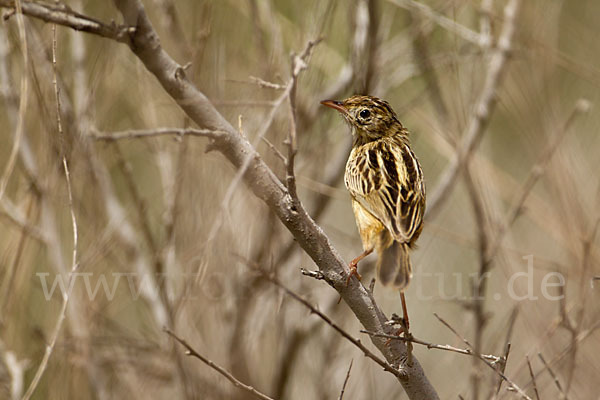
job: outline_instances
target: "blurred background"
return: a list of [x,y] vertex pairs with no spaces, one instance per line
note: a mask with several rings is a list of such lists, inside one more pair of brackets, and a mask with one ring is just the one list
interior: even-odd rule
[[[482,353],[503,356],[511,343],[504,373],[535,399],[534,382],[540,398],[598,399],[596,380],[600,373],[600,267],[599,263],[600,171],[600,68],[599,1],[527,0],[515,12],[511,51],[492,90],[494,100],[466,163],[448,189],[441,189],[458,148],[463,148],[473,125],[503,30],[512,22],[503,13],[509,1],[473,0],[431,1],[391,0],[144,0],[146,9],[166,51],[179,63],[224,116],[246,136],[277,175],[285,179],[285,167],[271,146],[284,152],[290,117],[280,87],[263,85],[255,78],[285,86],[290,76],[291,53],[301,53],[309,41],[321,38],[298,82],[298,151],[296,167],[300,198],[346,261],[363,251],[342,177],[351,142],[348,127],[336,113],[319,105],[323,99],[343,99],[355,93],[368,93],[388,100],[409,132],[426,177],[429,209],[418,249],[413,256],[414,278],[406,293],[413,336],[429,342],[465,347],[464,343],[434,317],[436,312]],[[64,139],[58,133],[53,82],[51,25],[25,16],[28,63],[25,67],[17,19],[3,8],[6,17],[0,26],[0,293],[0,399],[20,398],[32,381],[61,312],[64,294],[71,288],[65,320],[34,399],[182,398],[245,399],[249,396],[195,358],[189,358],[162,329],[168,325],[199,352],[233,373],[237,378],[276,399],[338,399],[350,362],[354,361],[343,399],[406,399],[400,383],[306,309],[248,268],[249,262],[275,272],[282,281],[371,347],[356,318],[328,285],[300,274],[300,267],[316,269],[277,218],[238,181],[230,164],[217,152],[205,152],[208,139],[161,137],[112,141],[96,140],[95,135],[131,130],[192,126],[190,121],[124,44],[57,26],[57,65]],[[497,374],[474,357],[415,346],[414,353],[442,399],[520,398],[501,384]],[[72,9],[106,22],[122,20],[111,2],[65,1]],[[68,193],[61,159],[64,153],[72,174],[73,206],[78,226],[78,271],[70,278],[73,238]],[[398,294],[376,284],[373,295],[386,314],[401,313]],[[12,172],[9,167],[20,116],[25,121]],[[366,259],[359,267],[366,285],[373,276],[373,258]],[[27,96],[27,108],[19,112],[20,97]]]

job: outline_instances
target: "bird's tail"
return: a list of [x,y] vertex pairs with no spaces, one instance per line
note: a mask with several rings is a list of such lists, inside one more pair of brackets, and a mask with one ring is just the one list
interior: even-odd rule
[[379,252],[377,263],[377,269],[379,278],[382,284],[386,286],[390,286],[396,289],[403,290],[408,284],[412,276],[412,268],[410,260],[410,249],[408,244],[394,241],[391,245]]

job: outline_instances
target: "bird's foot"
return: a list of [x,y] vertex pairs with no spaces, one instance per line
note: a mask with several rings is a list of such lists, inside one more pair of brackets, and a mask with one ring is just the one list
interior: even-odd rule
[[349,265],[350,272],[347,278],[346,282],[346,286],[348,286],[352,276],[356,276],[358,280],[361,280],[362,278],[357,269],[357,262],[356,262],[353,260]]
[[[400,337],[401,334],[405,333],[405,338],[406,336],[407,330],[405,330],[404,326],[402,326],[392,335]],[[392,340],[395,340],[391,338],[389,338],[384,345],[389,346]]]

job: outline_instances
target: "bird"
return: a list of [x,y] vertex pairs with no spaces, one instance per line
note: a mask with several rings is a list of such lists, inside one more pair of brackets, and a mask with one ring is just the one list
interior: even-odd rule
[[358,262],[374,251],[378,254],[376,268],[379,281],[385,286],[390,286],[400,291],[404,311],[405,303],[403,292],[412,278],[412,265],[410,259],[410,253],[415,247],[422,230],[426,201],[425,183],[420,163],[411,148],[408,131],[402,124],[388,102],[372,96],[362,95],[354,95],[342,101],[325,100],[320,103],[339,111],[351,128],[353,141],[352,147],[346,166],[344,179],[345,185],[351,196],[352,206],[364,251],[349,263],[350,273],[347,279],[347,285],[353,275],[360,279],[357,268]]

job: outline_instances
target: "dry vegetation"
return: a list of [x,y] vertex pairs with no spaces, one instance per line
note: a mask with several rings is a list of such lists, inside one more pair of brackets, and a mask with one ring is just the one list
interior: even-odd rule
[[[132,28],[132,10],[139,0],[68,0],[68,6],[21,0],[25,16],[14,12],[14,0],[0,0],[4,18],[0,30],[0,398],[50,398],[246,399],[257,391],[274,399],[367,399],[427,398],[427,380],[418,380],[418,362],[441,399],[592,399],[598,396],[600,329],[600,174],[599,97],[600,89],[600,2],[592,0],[422,0],[143,0],[163,49],[181,66],[161,72],[169,60],[157,63],[143,45],[153,41]],[[371,298],[372,256],[359,266],[366,289],[354,281],[347,289],[339,260],[302,221],[303,206],[345,261],[362,251],[341,177],[351,140],[341,118],[318,105],[320,100],[345,97],[358,91],[388,99],[412,134],[413,147],[423,166],[429,195],[425,229],[413,258],[415,277],[406,293],[415,340],[463,349],[462,354],[413,344],[414,368],[401,378],[396,361],[406,359],[406,346],[377,336],[372,343],[363,329],[389,333],[376,310],[365,316]],[[376,283],[372,289],[375,302],[388,317],[401,311],[399,297]],[[249,141],[282,184],[271,184],[260,160],[243,156]],[[233,379],[252,387],[239,388],[197,358],[207,357]],[[196,91],[176,92],[172,88],[189,80],[209,99],[225,120]],[[338,332],[360,339],[380,365]],[[73,288],[63,297],[58,282]]]

